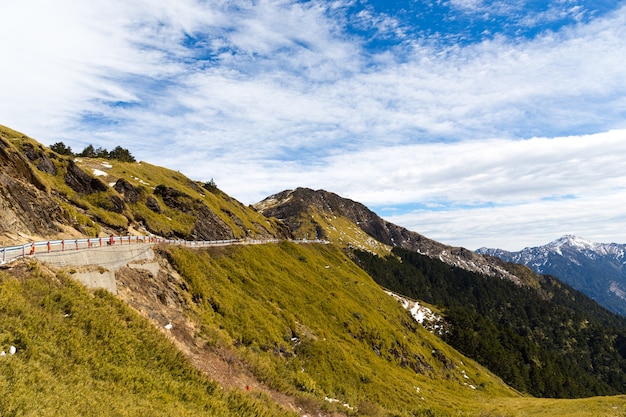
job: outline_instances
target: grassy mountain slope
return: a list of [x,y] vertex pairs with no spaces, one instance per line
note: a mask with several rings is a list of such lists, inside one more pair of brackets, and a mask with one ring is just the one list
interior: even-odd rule
[[306,400],[321,403],[327,397],[339,400],[337,410],[347,412],[351,409],[340,404],[346,404],[363,413],[373,410],[398,415],[410,415],[426,408],[444,411],[453,396],[456,409],[469,411],[478,406],[482,397],[516,395],[512,391],[489,373],[458,353],[414,322],[395,300],[383,292],[363,271],[332,245],[300,245],[284,243],[279,245],[235,247],[224,250],[194,251],[182,248],[169,248],[168,257],[187,283],[194,303],[194,309],[207,329],[205,337],[210,344],[231,347],[250,364],[257,377],[273,388]]
[[[537,395],[551,397],[573,397],[621,393],[626,392],[626,352],[624,347],[626,324],[581,294],[553,279],[536,274],[526,267],[507,263],[491,257],[465,255],[466,250],[443,245],[384,221],[361,204],[322,190],[299,189],[276,194],[257,204],[257,208],[267,215],[274,215],[284,221],[296,236],[315,234],[329,239],[344,248],[358,249],[360,264],[382,285],[398,293],[433,304],[440,308],[454,325],[454,331],[444,338],[454,346],[492,370],[518,389]],[[357,228],[377,243],[393,245],[392,257],[387,255],[361,237],[351,242]]]
[[[187,349],[177,350],[165,336],[119,300],[103,291],[89,292],[62,272],[55,275],[31,260],[0,272],[0,345],[6,352],[11,345],[18,347],[15,355],[0,356],[0,409],[4,415],[152,415],[205,415],[270,416],[274,415],[371,416],[527,416],[540,415],[578,416],[619,415],[626,412],[624,396],[570,400],[541,400],[520,396],[483,368],[457,352],[415,322],[397,302],[382,291],[359,267],[332,245],[277,244],[196,250],[173,247],[162,248],[161,253],[181,275],[181,285],[156,288],[155,303],[142,305],[143,315],[150,317],[174,295],[184,300],[184,313],[193,324],[194,333],[175,340],[177,348],[184,342]],[[202,363],[203,375],[180,353],[192,349],[215,354],[255,375],[250,392],[242,386],[223,389],[209,378],[216,363]],[[262,386],[294,400],[295,410],[279,407]],[[233,366],[222,377],[239,382],[237,366]],[[160,281],[144,274],[142,287],[149,288]]]
[[[289,414],[275,404],[237,391],[224,391],[214,382],[204,376],[156,329],[123,303],[102,289],[92,294],[65,274],[53,274],[34,262],[26,263],[0,273],[0,349],[8,353],[0,358],[0,415],[5,416],[185,416],[213,415],[228,416],[276,416]],[[9,354],[10,345],[17,349],[14,355]]]
[[[182,248],[171,248],[168,252],[169,259],[185,280],[195,301],[194,309],[206,327],[220,330],[205,330],[209,345],[233,346],[238,356],[245,358],[258,377],[274,388],[317,403],[327,396],[356,408],[350,411],[339,405],[337,410],[360,415],[526,415],[595,415],[600,408],[608,416],[612,411],[625,412],[624,397],[593,398],[578,402],[564,401],[540,401],[522,397],[501,384],[500,380],[471,360],[464,357],[413,321],[405,310],[342,252],[333,245],[281,243],[282,244],[193,251]],[[582,404],[587,404],[589,409],[577,409]]]
[[36,238],[56,238],[80,235],[96,236],[109,233],[151,233],[163,236],[201,240],[282,236],[285,232],[281,226],[225,194],[213,185],[195,182],[175,171],[141,162],[127,162],[89,158],[77,158],[59,155],[30,138],[0,125],[0,165],[3,177],[0,193],[3,197],[0,224],[4,242],[13,243]]
[[404,249],[395,248],[391,257],[382,258],[363,252],[357,253],[360,263],[378,283],[397,292],[432,303],[442,308],[451,327],[450,332],[444,335],[444,339],[462,352],[488,367],[517,389],[539,396],[550,397],[576,397],[626,393],[626,319],[609,312],[581,293],[551,277],[541,279],[541,291],[529,290],[504,280],[497,280],[447,265],[442,262]]

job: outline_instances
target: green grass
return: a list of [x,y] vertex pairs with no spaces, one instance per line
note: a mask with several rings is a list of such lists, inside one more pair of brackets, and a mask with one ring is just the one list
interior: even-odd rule
[[[379,242],[370,236],[365,232],[351,220],[346,217],[321,212],[312,206],[307,212],[300,215],[297,222],[298,226],[293,232],[295,239],[306,239],[313,240],[320,237],[342,248],[354,248],[377,254],[382,257],[389,255],[391,252],[391,247]],[[323,236],[320,236],[320,230],[323,231]]]
[[[624,416],[625,396],[576,400],[545,400],[522,396],[502,384],[500,380],[411,321],[408,313],[333,245],[284,243],[278,244],[192,250],[173,246],[162,249],[183,277],[187,286],[180,288],[190,300],[189,316],[195,319],[199,335],[214,350],[240,359],[266,384],[297,399],[299,404],[349,416]],[[226,391],[195,369],[164,335],[118,299],[103,290],[89,291],[63,273],[52,275],[35,262],[26,262],[0,273],[0,351],[16,345],[18,353],[0,357],[0,409],[3,416],[198,416],[268,416],[289,415],[264,396],[240,390]]]
[[[523,396],[506,386],[488,371],[460,354],[413,322],[399,304],[386,294],[357,266],[333,245],[281,243],[270,245],[193,250],[172,247],[167,249],[167,256],[186,281],[189,293],[202,326],[202,335],[210,346],[231,351],[249,364],[259,378],[274,388],[296,397],[349,415],[394,416],[528,416],[568,415],[575,416],[624,415],[624,397],[591,398],[582,400],[545,400]],[[325,402],[326,397],[340,400],[336,403]]]
[[490,401],[486,401],[486,406],[490,411],[483,414],[485,417],[490,416],[501,416],[505,417],[520,416],[526,416],[549,417],[557,416],[562,417],[583,417],[587,416],[622,417],[626,416],[626,396],[624,395],[609,397],[594,397],[590,398],[566,400],[548,399],[526,398],[503,399],[499,398]]
[[25,270],[12,273],[22,276],[18,279],[0,272],[0,347],[8,352],[10,345],[17,348],[17,354],[0,357],[0,416],[196,416],[200,415],[247,416],[276,416],[287,414],[274,405],[237,391],[225,391],[202,375],[160,332],[115,297],[103,290],[90,292],[64,275],[53,276],[39,270],[38,264],[32,264]]
[[311,216],[326,232],[328,240],[341,247],[350,247],[378,254],[380,256],[390,255],[391,247],[380,242],[370,236],[352,221],[345,217],[325,214],[323,213],[313,212]]
[[[274,388],[302,398],[312,398],[322,402],[326,396],[340,401],[331,405],[345,412],[367,415],[364,410],[377,410],[384,414],[407,416],[426,410],[445,414],[452,397],[461,413],[471,413],[481,398],[508,397],[517,395],[487,371],[465,358],[415,323],[396,301],[387,295],[359,268],[333,245],[301,245],[283,243],[278,245],[267,245],[196,251],[173,247],[168,249],[168,257],[186,281],[197,312],[205,328],[205,336],[212,345],[230,347],[256,370],[257,376]],[[344,407],[348,403],[354,410]]]
[[[106,227],[121,231],[126,230],[136,219],[143,223],[150,232],[166,236],[188,238],[200,214],[199,205],[205,205],[223,221],[233,232],[234,237],[239,238],[277,235],[278,226],[276,221],[266,219],[262,214],[230,197],[215,187],[210,190],[203,187],[203,182],[191,180],[179,172],[142,162],[123,162],[116,160],[77,157],[76,164],[93,177],[93,170],[98,169],[107,173],[107,177],[99,178],[109,185],[123,178],[140,190],[139,202],[132,204],[127,204],[122,213],[117,213],[112,209],[111,198],[122,198],[120,194],[111,187],[105,191],[86,195],[78,193],[66,184],[64,178],[69,163],[73,156],[58,155],[35,140],[11,129],[0,125],[0,136],[5,139],[9,147],[9,153],[24,154],[24,146],[33,146],[38,153],[49,158],[58,170],[55,176],[38,170],[35,163],[27,162],[20,168],[30,180],[40,189],[55,196],[59,204],[70,204],[76,206],[73,215],[89,234]],[[187,212],[167,207],[159,196],[153,194],[154,188],[160,185],[173,188],[187,195],[193,209]],[[155,213],[146,207],[146,198],[150,195],[158,200],[163,213]],[[87,225],[85,218],[78,219],[78,213],[86,216],[98,226]],[[103,164],[110,165],[106,169]]]

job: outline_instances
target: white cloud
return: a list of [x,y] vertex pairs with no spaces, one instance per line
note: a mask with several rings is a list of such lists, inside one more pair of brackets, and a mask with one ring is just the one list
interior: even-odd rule
[[617,226],[626,224],[626,215],[622,209],[626,196],[625,189],[617,189],[606,193],[588,194],[576,199],[545,201],[538,200],[517,205],[467,210],[461,208],[442,211],[417,211],[403,215],[387,217],[387,220],[417,231],[431,238],[451,245],[462,246],[473,250],[483,246],[500,248],[512,251],[520,250],[525,247],[540,246],[566,234],[574,234],[598,242],[613,242],[622,243],[626,241],[626,234]]
[[[474,242],[472,236],[501,236],[515,231],[530,236],[533,220],[546,233],[553,230],[536,220],[543,209],[574,203],[597,208],[588,218],[605,219],[603,224],[587,222],[600,230],[609,222],[607,207],[588,202],[597,197],[583,187],[612,196],[623,181],[624,130],[626,126],[626,7],[600,19],[530,40],[513,40],[500,37],[478,44],[441,49],[416,38],[410,53],[390,50],[373,57],[363,49],[363,41],[343,31],[341,12],[348,2],[297,2],[274,0],[235,4],[227,1],[97,1],[87,2],[24,0],[0,5],[4,25],[0,40],[4,63],[0,69],[0,122],[49,144],[62,139],[76,149],[87,144],[128,147],[139,159],[177,169],[197,179],[215,179],[221,188],[249,204],[271,193],[301,185],[327,189],[377,207],[410,204],[426,206],[446,205],[446,211],[420,211],[413,217],[394,217],[421,232],[437,232],[412,218],[427,219],[448,243]],[[389,34],[401,26],[388,16],[362,16]],[[469,11],[485,8],[485,2],[463,0],[455,3]],[[514,230],[503,220],[507,213],[518,219]],[[506,3],[499,2],[488,11],[504,14]],[[463,227],[465,215],[475,218],[476,228]],[[568,200],[545,200],[570,194],[577,198]],[[462,207],[492,204],[494,209]]]
[[[626,241],[626,236],[622,226],[626,221],[623,205],[626,197],[626,164],[621,156],[626,149],[626,131],[616,131],[591,136],[533,140],[509,143],[501,142],[450,145],[446,155],[436,155],[426,150],[415,164],[423,169],[415,169],[412,175],[397,182],[391,181],[385,185],[397,193],[388,197],[393,201],[424,202],[441,201],[443,207],[438,210],[419,209],[387,219],[446,243],[466,246],[472,249],[482,246],[500,247],[516,251],[525,246],[541,245],[567,233],[577,234],[596,241]],[[381,195],[375,191],[366,191],[356,198],[362,201],[373,200],[370,204],[383,207],[389,202],[380,200]],[[434,190],[443,190],[443,194],[428,195]],[[438,162],[428,164],[429,156]]]
[[[601,241],[626,241],[623,228],[615,226],[626,222],[623,206],[626,196],[626,163],[622,155],[626,154],[626,130],[586,136],[513,140],[495,140],[440,144],[422,144],[379,148],[330,157],[322,161],[299,164],[267,161],[239,168],[235,161],[227,162],[213,175],[224,190],[238,189],[245,203],[253,203],[274,192],[299,186],[327,189],[375,208],[390,221],[449,244],[465,246],[474,249],[480,246],[496,246],[511,250],[545,243],[566,233],[572,233]],[[402,213],[407,207],[417,206],[421,208]],[[398,207],[401,214],[393,215],[393,207]]]

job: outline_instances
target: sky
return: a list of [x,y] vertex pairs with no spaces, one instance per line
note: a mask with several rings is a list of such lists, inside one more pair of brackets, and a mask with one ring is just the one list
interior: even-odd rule
[[61,141],[78,153],[89,144],[110,149],[122,145],[138,159],[177,170],[198,181],[214,180],[219,188],[247,205],[284,190],[305,187],[327,190],[362,203],[385,219],[443,243],[469,248],[492,247],[515,250],[544,244],[570,233],[596,242],[626,242],[626,3],[618,1],[363,0],[294,1],[288,0],[85,0],[25,0],[0,3],[0,123],[22,132],[48,145]]

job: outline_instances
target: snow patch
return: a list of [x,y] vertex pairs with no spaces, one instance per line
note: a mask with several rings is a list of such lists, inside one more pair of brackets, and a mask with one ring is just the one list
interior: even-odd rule
[[[11,355],[15,355],[17,351],[17,349],[15,346],[11,345],[9,349],[9,354]],[[5,351],[1,351],[0,353],[0,357],[7,356],[7,354]]]
[[385,293],[399,301],[403,308],[409,311],[413,319],[425,327],[429,332],[441,335],[445,332],[445,322],[442,317],[433,312],[430,308],[420,305],[418,301],[414,301],[390,291],[385,291]]
[[623,289],[618,283],[613,281],[610,285],[609,290],[610,292],[623,299],[626,300],[626,290]]
[[[340,403],[340,401],[336,399],[328,397],[325,397],[325,400],[330,403]],[[347,408],[351,410],[354,410],[354,407],[351,406],[347,403],[343,403],[342,405]]]
[[97,169],[93,169],[93,175],[96,176],[106,176],[109,175],[105,172],[101,170]]
[[133,176],[131,176],[131,178],[139,182],[140,184],[145,185],[151,185],[147,182],[146,182],[143,180],[137,177]]

